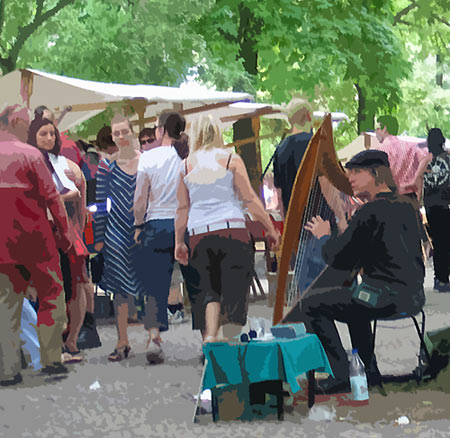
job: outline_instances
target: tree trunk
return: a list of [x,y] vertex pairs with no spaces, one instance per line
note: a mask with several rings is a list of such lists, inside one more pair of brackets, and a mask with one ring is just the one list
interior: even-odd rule
[[443,65],[442,60],[440,54],[437,54],[436,57],[436,83],[438,86],[442,88],[443,86]]
[[[251,10],[241,2],[239,6],[240,22],[239,21],[238,39],[240,46],[239,55],[243,60],[243,66],[248,73],[254,76],[258,75],[258,68],[257,64],[258,56],[256,49],[257,38],[261,31],[262,26],[262,22],[254,17]],[[260,195],[261,160],[261,156],[258,141],[255,141],[236,148],[237,152],[243,160],[246,166],[252,186],[258,195]],[[244,139],[258,135],[259,128],[252,122],[252,118],[240,120],[233,124],[233,141]]]
[[[236,150],[245,163],[251,184],[256,193],[260,196],[260,180],[262,169],[260,151],[256,141],[245,144],[235,148]],[[254,124],[251,118],[241,119],[233,124],[233,141],[235,141],[253,137],[258,135],[258,124]]]
[[10,57],[3,59],[0,60],[0,67],[2,71],[2,74],[5,75],[16,70],[16,60],[14,60]]
[[357,131],[359,135],[362,132],[370,131],[374,129],[374,115],[373,111],[370,111],[367,105],[365,90],[360,87],[358,83],[354,83],[355,87],[357,91],[358,97],[357,125]]

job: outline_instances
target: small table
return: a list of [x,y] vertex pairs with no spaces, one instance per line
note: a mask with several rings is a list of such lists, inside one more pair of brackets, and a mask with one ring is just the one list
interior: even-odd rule
[[278,418],[282,419],[283,409],[282,382],[287,382],[294,394],[301,389],[297,381],[297,376],[307,372],[309,381],[308,400],[309,407],[313,407],[315,396],[314,390],[315,376],[315,371],[332,373],[326,354],[316,334],[307,334],[293,339],[285,339],[277,338],[267,341],[252,340],[248,343],[209,343],[204,345],[203,349],[207,362],[202,389],[212,389],[213,397],[213,420],[217,421],[217,401],[214,396],[214,389],[234,385],[243,385],[248,388],[253,384],[267,381],[270,393],[277,395],[277,404]]

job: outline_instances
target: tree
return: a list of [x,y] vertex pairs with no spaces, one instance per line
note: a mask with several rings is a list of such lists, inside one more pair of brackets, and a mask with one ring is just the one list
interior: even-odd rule
[[217,0],[215,6],[197,24],[196,28],[203,36],[211,53],[222,57],[219,61],[225,69],[233,57],[241,61],[243,66],[246,61],[242,57],[242,45],[239,38],[240,12],[243,8],[248,8],[259,23],[260,32],[255,32],[253,45],[257,58],[257,77],[252,82],[258,93],[276,102],[287,101],[295,90],[309,95],[310,99],[318,99],[317,90],[323,88],[332,89],[338,83],[351,82],[358,102],[357,123],[358,132],[373,128],[373,117],[377,110],[396,107],[400,100],[399,82],[408,72],[409,66],[401,43],[393,28],[393,17],[390,0],[378,0],[369,2],[365,0],[349,1],[316,0],[312,1],[288,0],[269,0],[262,2],[251,0]]
[[[201,14],[208,5],[208,0],[188,0],[181,2],[174,0],[161,0],[157,2],[120,0],[79,0],[71,7],[60,11],[56,19],[50,20],[40,27],[24,44],[17,62],[17,68],[29,67],[52,73],[94,81],[134,84],[151,84],[177,86],[185,80],[198,58],[203,56],[202,47],[203,39],[192,32],[188,25],[189,21]],[[105,123],[109,123],[111,112],[104,112],[76,128],[77,134],[85,137],[96,133]],[[208,65],[214,65],[213,61],[208,61]]]
[[51,25],[41,29],[24,47],[21,65],[31,65],[35,68],[59,74],[97,81],[137,84],[179,85],[186,78],[194,61],[194,50],[198,51],[202,44],[201,38],[190,32],[186,23],[199,14],[208,4],[208,0],[188,0],[180,3],[176,0],[144,1],[104,0],[84,0],[84,5],[75,11],[64,10]]
[[59,13],[63,9],[70,5],[75,4],[76,0],[59,0],[55,2],[40,0],[33,1],[29,0],[16,1],[12,0],[0,0],[0,66],[4,75],[15,70],[22,49],[24,45],[34,33],[38,31],[41,26],[49,21]]
[[410,79],[405,79],[401,84],[404,98],[400,105],[398,113],[400,128],[415,136],[426,136],[428,129],[432,127],[441,127],[449,136],[450,132],[450,78],[444,76],[450,65],[450,0],[398,0],[394,6],[394,24],[399,36],[403,39],[410,58],[413,63],[413,73]]

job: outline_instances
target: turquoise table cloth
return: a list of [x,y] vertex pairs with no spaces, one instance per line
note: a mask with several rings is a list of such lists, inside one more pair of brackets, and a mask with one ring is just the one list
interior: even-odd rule
[[297,381],[298,376],[312,370],[333,374],[328,359],[321,343],[315,334],[308,334],[292,339],[283,339],[279,338],[268,341],[261,341],[253,340],[248,343],[209,343],[204,345],[203,350],[207,363],[203,384],[203,389],[210,389],[219,386],[255,383],[270,380],[282,380],[289,384],[293,393],[297,393],[301,389]]

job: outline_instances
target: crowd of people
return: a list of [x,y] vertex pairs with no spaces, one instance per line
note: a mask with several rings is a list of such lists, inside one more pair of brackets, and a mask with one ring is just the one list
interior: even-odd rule
[[[145,128],[137,135],[127,117],[117,113],[98,133],[95,146],[80,140],[73,142],[58,130],[59,119],[45,106],[37,107],[30,122],[28,110],[18,105],[7,107],[0,115],[0,190],[5,210],[1,217],[0,278],[0,385],[11,385],[21,382],[21,369],[28,364],[21,345],[30,345],[32,368],[47,374],[67,373],[66,363],[82,362],[81,349],[101,346],[95,320],[92,253],[101,258],[99,286],[112,296],[118,339],[107,360],[114,362],[128,359],[132,350],[128,336],[129,320],[141,320],[148,335],[147,360],[151,365],[164,362],[163,335],[171,323],[184,321],[180,281],[184,281],[192,312],[192,329],[200,331],[204,343],[218,341],[221,326],[224,339],[237,335],[246,323],[250,287],[254,273],[254,245],[246,224],[246,213],[263,226],[268,243],[274,252],[280,247],[280,236],[251,184],[242,158],[225,146],[218,124],[209,114],[194,118],[188,131],[185,118],[175,110],[159,113],[155,128]],[[359,153],[346,164],[348,178],[358,203],[347,202],[347,210],[336,211],[337,227],[318,215],[309,219],[304,228],[320,242],[326,273],[315,281],[299,305],[291,311],[286,320],[300,320],[321,339],[336,378],[321,384],[325,392],[348,390],[348,362],[333,321],[345,321],[371,379],[378,372],[371,342],[370,320],[401,313],[416,314],[425,304],[423,245],[431,235],[435,273],[435,290],[449,292],[450,234],[446,229],[450,216],[450,156],[443,147],[445,139],[440,129],[431,129],[427,139],[428,151],[403,142],[398,137],[398,124],[392,116],[379,117],[376,134],[381,146]],[[309,104],[295,99],[287,109],[292,132],[275,151],[272,193],[278,191],[286,215],[298,168],[312,136],[312,122]],[[364,291],[355,284],[342,286],[342,273],[361,273]],[[86,224],[93,224],[93,239],[87,239]],[[423,202],[428,223],[424,228],[420,208]],[[320,184],[327,200],[325,181]]]
[[[81,140],[73,142],[58,130],[59,121],[45,105],[37,108],[30,123],[28,110],[18,105],[8,107],[0,114],[1,150],[1,191],[7,213],[2,218],[1,287],[0,381],[3,386],[19,383],[22,379],[20,372],[28,360],[20,345],[35,345],[30,351],[33,368],[47,374],[67,373],[66,363],[82,362],[81,349],[99,347],[101,343],[96,327],[94,313],[94,288],[90,273],[90,253],[102,255],[100,287],[113,297],[117,332],[117,345],[108,357],[111,362],[129,358],[131,347],[127,333],[129,318],[141,320],[148,334],[147,357],[149,364],[163,363],[162,334],[173,323],[183,320],[183,307],[180,286],[181,274],[173,271],[177,260],[192,307],[193,328],[201,331],[203,342],[217,341],[221,325],[227,335],[238,333],[246,322],[249,290],[253,275],[253,245],[246,228],[244,208],[263,224],[273,250],[279,247],[280,237],[251,185],[243,162],[238,155],[225,148],[218,126],[211,117],[205,116],[193,122],[191,138],[186,133],[186,120],[177,112],[165,111],[160,114],[155,128],[145,128],[136,136],[129,120],[118,113],[97,135],[96,147]],[[88,241],[85,226],[93,222],[93,241]]]

